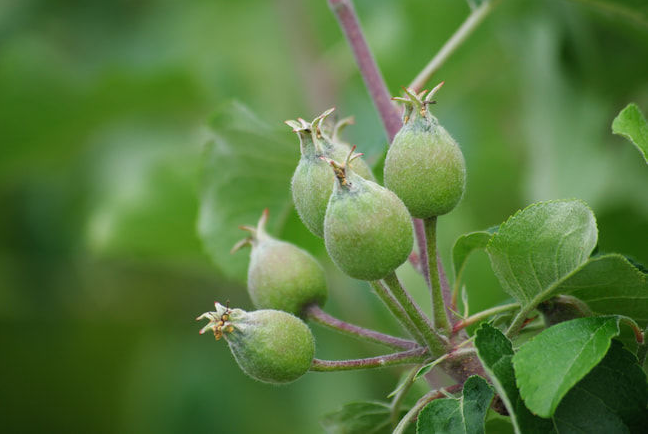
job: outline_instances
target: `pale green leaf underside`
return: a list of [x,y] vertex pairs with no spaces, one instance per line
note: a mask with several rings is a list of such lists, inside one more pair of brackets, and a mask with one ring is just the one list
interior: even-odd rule
[[[332,434],[387,434],[391,432],[391,408],[389,404],[381,402],[353,402],[344,405],[341,409],[337,411],[324,416],[321,423],[327,433]],[[413,432],[413,427],[406,432]]]
[[494,394],[489,384],[482,378],[478,376],[472,376],[465,381],[461,398],[436,399],[429,404],[419,413],[417,424],[417,434],[447,433],[452,434],[471,434],[484,432],[484,420]]
[[597,242],[597,229],[594,214],[584,202],[577,200],[559,200],[533,204],[509,218],[492,237],[486,249],[491,261],[492,267],[504,290],[525,307],[535,302],[535,298],[587,260]]
[[562,399],[572,387],[603,359],[610,345],[611,339],[619,334],[619,317],[590,317],[576,319],[558,324],[545,330],[520,347],[513,359],[517,386],[526,405],[533,413],[545,418],[551,417]]
[[390,409],[389,405],[378,402],[359,402],[344,405],[340,411],[328,415],[322,420],[322,424],[328,433],[341,433],[350,434],[355,433],[359,434],[363,432],[372,433],[378,432],[385,427],[389,426],[390,422]]
[[634,144],[638,148],[644,159],[648,164],[648,123],[636,104],[631,103],[622,110],[613,121],[612,126],[613,133],[624,137]]
[[198,233],[213,261],[228,278],[240,281],[245,280],[248,255],[244,253],[230,254],[230,250],[235,243],[245,237],[245,233],[236,229],[241,225],[255,225],[265,207],[270,209],[269,229],[272,233],[277,231],[291,206],[290,195],[290,180],[299,158],[299,146],[287,127],[284,131],[271,129],[260,121],[246,108],[238,103],[234,102],[225,106],[213,119],[214,140],[207,145],[204,156],[198,224]]

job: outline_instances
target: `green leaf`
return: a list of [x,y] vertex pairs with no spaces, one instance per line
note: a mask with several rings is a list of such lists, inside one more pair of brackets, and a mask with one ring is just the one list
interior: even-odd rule
[[[326,432],[330,434],[387,434],[391,432],[391,408],[389,404],[380,402],[355,402],[346,404],[339,410],[329,414],[324,417],[321,422]],[[406,432],[413,432],[409,430]]]
[[516,433],[547,433],[554,432],[551,420],[542,419],[530,413],[524,404],[519,394],[515,381],[514,367],[512,362],[513,352],[512,344],[501,331],[485,322],[476,332],[475,343],[479,357],[485,370],[509,413],[514,429]]
[[642,326],[648,325],[648,277],[625,257],[618,254],[609,254],[591,258],[564,277],[536,296],[529,305],[527,311],[534,307],[541,302],[559,294],[571,295],[587,303],[588,307],[596,314],[614,314],[627,316],[633,319]]
[[619,317],[589,317],[567,321],[548,328],[521,346],[517,353],[513,358],[516,380],[521,395],[527,407],[533,413],[546,418],[551,417],[562,399],[572,387],[603,359],[610,345],[611,339],[619,334]]
[[597,239],[597,230],[594,214],[584,202],[577,200],[559,200],[533,204],[509,218],[492,237],[486,249],[491,261],[492,267],[504,290],[522,304],[523,308],[536,305],[543,299],[536,299],[563,277],[585,262],[596,245]]
[[417,434],[440,433],[467,434],[484,432],[484,420],[494,395],[492,388],[484,379],[478,376],[472,376],[465,381],[461,398],[437,399],[428,404],[419,414],[417,424]]
[[484,249],[498,227],[494,227],[484,231],[478,231],[464,234],[457,238],[454,244],[452,251],[453,265],[455,274],[455,278],[458,278],[462,273],[469,255],[476,250]]
[[624,137],[634,144],[638,148],[644,159],[648,164],[648,124],[640,110],[636,104],[631,103],[622,110],[613,121],[612,126],[613,133]]
[[560,282],[548,295],[561,294],[566,294],[574,296],[587,303],[592,311],[599,314],[616,314],[628,316],[644,327],[648,322],[648,278],[624,257],[618,254],[610,254],[592,258]]
[[573,387],[560,403],[553,417],[554,423],[559,432],[570,432],[605,433],[628,432],[642,432],[648,419],[646,407],[648,403],[648,387],[645,374],[638,364],[635,356],[624,348],[620,341],[614,340],[605,357],[592,371]]
[[492,409],[490,409],[487,415],[485,423],[485,429],[486,433],[508,434],[512,434],[515,432],[513,426],[511,422],[511,418],[507,416],[501,415]]
[[[485,323],[476,333],[475,343],[480,359],[510,415],[510,420],[516,433],[599,433],[603,434],[629,432],[642,432],[648,417],[646,406],[648,402],[648,387],[645,374],[637,363],[636,357],[622,347],[620,342],[613,340],[604,359],[573,387],[562,400],[551,419],[544,419],[533,415],[525,405],[520,396],[513,377],[515,371],[511,362],[513,351],[510,341],[497,329]],[[538,363],[539,369],[543,363]]]
[[208,253],[226,277],[240,281],[245,280],[248,257],[243,252],[232,256],[229,252],[233,245],[246,235],[235,228],[241,225],[255,225],[265,207],[270,209],[269,228],[271,232],[279,232],[292,205],[290,198],[290,179],[299,159],[299,148],[288,128],[279,131],[269,127],[259,120],[245,107],[239,103],[233,102],[226,105],[214,117],[211,125],[214,131],[214,140],[207,145],[204,158],[198,225],[198,232]]

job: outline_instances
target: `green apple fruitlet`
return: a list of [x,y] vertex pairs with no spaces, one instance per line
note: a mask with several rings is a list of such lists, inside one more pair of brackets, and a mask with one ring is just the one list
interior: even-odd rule
[[274,310],[262,310],[247,312],[240,309],[233,309],[215,302],[215,311],[202,314],[197,320],[208,319],[209,323],[200,331],[201,335],[208,330],[212,330],[217,340],[223,337],[228,342],[231,352],[242,370],[251,377],[262,382],[279,384],[292,382],[307,372],[312,364],[315,349],[313,336],[307,325],[297,317],[282,311]]
[[412,216],[425,219],[449,213],[458,203],[464,193],[466,173],[464,157],[458,145],[430,112],[428,106],[433,103],[432,98],[443,83],[441,83],[423,99],[426,90],[417,95],[411,90],[405,89],[407,98],[393,98],[406,104],[401,131],[396,134],[387,154],[384,167],[384,176],[385,186],[396,193],[405,204]]
[[[292,179],[292,194],[294,203],[300,217],[308,229],[318,237],[323,237],[323,228],[324,218],[328,201],[333,189],[334,176],[327,163],[321,159],[323,157],[342,161],[349,151],[350,147],[339,139],[338,131],[349,122],[347,118],[334,126],[331,137],[325,132],[327,128],[322,128],[322,123],[335,109],[329,109],[309,123],[301,118],[296,121],[290,120],[285,122],[298,134],[300,141],[301,157]],[[355,168],[359,175],[367,179],[373,179],[373,175],[368,165],[363,161],[359,161]]]
[[364,179],[356,174],[349,166],[349,162],[362,154],[353,154],[353,148],[342,165],[332,160],[328,160],[336,177],[335,187],[327,208],[324,225],[325,244],[330,257],[341,270],[353,278],[365,280],[378,280],[392,272],[407,259],[413,245],[413,236],[410,216],[402,201],[392,192],[374,182]]
[[316,259],[307,252],[290,243],[275,239],[266,233],[265,227],[268,216],[267,208],[263,213],[256,228],[242,225],[242,229],[249,231],[251,235],[234,246],[233,252],[245,245],[251,245],[252,249],[248,271],[248,292],[255,307],[259,309],[273,309],[285,311],[298,316],[302,315],[304,307],[312,303],[323,306],[327,298],[327,285],[324,271]]

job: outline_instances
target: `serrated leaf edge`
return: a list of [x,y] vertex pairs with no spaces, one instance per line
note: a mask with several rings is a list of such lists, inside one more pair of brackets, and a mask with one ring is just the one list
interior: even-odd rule
[[486,247],[486,251],[490,248],[496,236],[500,234],[503,229],[513,220],[519,217],[520,214],[533,208],[538,206],[550,204],[555,203],[559,203],[578,202],[585,206],[593,215],[597,233],[598,235],[598,225],[595,214],[591,207],[583,200],[578,198],[569,198],[565,199],[555,199],[544,201],[536,202],[529,205],[524,208],[518,210],[500,225],[498,230],[491,237]]
[[[578,202],[584,206],[592,214],[598,241],[598,225],[595,214],[589,205],[581,199],[573,198],[571,199],[556,199],[538,202],[531,204],[524,208],[519,210],[512,215],[504,222],[500,225],[498,230],[492,235],[485,248],[486,252],[490,255],[490,249],[496,237],[501,234],[502,230],[522,213],[535,207],[555,203],[561,203]],[[529,311],[536,307],[540,302],[545,301],[540,296],[548,292],[567,277],[572,275],[574,271],[579,270],[583,265],[588,263],[590,259],[589,258],[583,262],[570,272],[556,281],[546,289],[538,294],[522,306],[522,310],[526,310],[530,306],[534,306],[529,309]]]

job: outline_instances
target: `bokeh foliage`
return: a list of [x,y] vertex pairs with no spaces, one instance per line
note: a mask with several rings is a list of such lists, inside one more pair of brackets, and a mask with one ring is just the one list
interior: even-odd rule
[[[312,433],[319,417],[352,400],[383,399],[392,389],[400,371],[312,374],[287,387],[276,388],[253,382],[241,373],[224,345],[198,335],[193,318],[219,299],[247,309],[252,307],[239,280],[213,265],[197,236],[203,145],[211,140],[210,115],[233,97],[253,109],[264,122],[281,129],[284,119],[309,118],[334,105],[342,116],[355,114],[357,123],[345,133],[371,163],[377,161],[387,143],[349,52],[325,1],[148,1],[12,0],[0,3],[0,345],[0,426],[3,432],[194,432],[198,431]],[[462,146],[468,169],[467,194],[459,207],[440,221],[440,247],[449,270],[451,242],[462,233],[489,228],[532,201],[574,197],[586,200],[597,216],[600,252],[617,251],[648,263],[648,245],[642,236],[648,229],[648,172],[636,149],[610,131],[613,117],[632,100],[648,112],[648,31],[644,9],[633,16],[566,0],[524,1],[505,0],[434,78],[446,81],[434,113]],[[467,3],[453,0],[356,0],[356,6],[392,93],[408,83],[469,13]],[[324,256],[323,244],[305,230],[293,210],[286,209],[280,234],[319,255],[329,269],[331,293],[328,309],[347,320],[397,333],[395,324],[364,285],[341,276]],[[470,257],[464,274],[473,312],[506,298],[481,252]],[[380,350],[316,329],[319,358],[344,358],[376,354]],[[408,267],[401,272],[422,305],[428,300],[421,279]],[[298,141],[281,148],[282,165],[297,165]],[[258,210],[236,224],[252,224],[266,204],[259,196]],[[237,260],[244,267],[246,254],[240,252]]]

